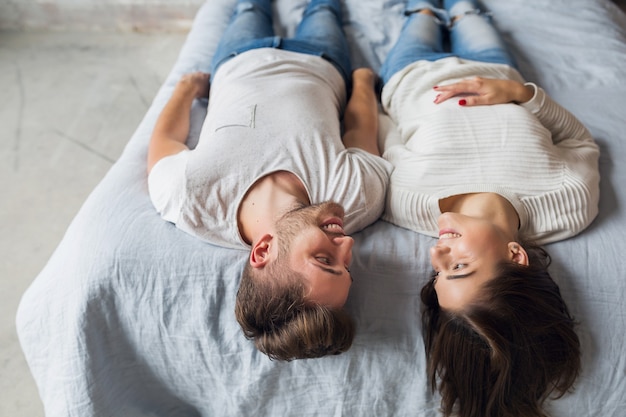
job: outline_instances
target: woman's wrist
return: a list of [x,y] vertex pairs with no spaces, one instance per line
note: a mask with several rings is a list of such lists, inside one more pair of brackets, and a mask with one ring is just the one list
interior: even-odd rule
[[514,102],[519,104],[528,102],[534,97],[535,93],[535,89],[533,85],[529,84],[525,84],[519,83],[515,96],[516,98]]

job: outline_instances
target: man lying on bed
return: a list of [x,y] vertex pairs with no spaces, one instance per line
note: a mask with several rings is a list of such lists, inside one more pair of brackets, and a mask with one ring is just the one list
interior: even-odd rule
[[[377,142],[377,105],[374,91],[375,75],[368,69],[351,70],[347,43],[341,28],[341,7],[338,0],[311,0],[293,39],[282,39],[273,35],[271,0],[240,0],[213,58],[211,74],[195,73],[183,75],[157,122],[150,142],[148,162],[150,196],[161,216],[184,231],[213,244],[234,248],[251,248],[249,261],[242,275],[236,303],[236,316],[246,336],[253,339],[257,348],[274,359],[287,360],[337,354],[349,349],[354,336],[354,323],[343,309],[352,280],[349,269],[353,240],[348,235],[374,222],[381,214],[391,166],[380,157]],[[186,147],[192,101],[207,96],[211,89],[207,114],[196,149]],[[340,119],[344,111],[344,132],[342,137]],[[346,106],[347,86],[353,91]]]

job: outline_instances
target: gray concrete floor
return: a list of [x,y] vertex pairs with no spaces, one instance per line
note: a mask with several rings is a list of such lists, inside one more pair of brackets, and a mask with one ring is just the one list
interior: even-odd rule
[[60,33],[22,33],[0,32],[0,188],[3,194],[0,198],[0,352],[0,417],[43,417],[43,407],[34,382],[20,348],[15,329],[15,313],[22,294],[44,266],[70,222],[87,196],[119,156],[170,70],[185,39],[185,33],[162,34]]

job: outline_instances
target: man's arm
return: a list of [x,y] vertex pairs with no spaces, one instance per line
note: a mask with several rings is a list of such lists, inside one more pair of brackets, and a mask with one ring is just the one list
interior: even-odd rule
[[208,96],[210,75],[202,72],[195,72],[183,76],[178,82],[171,97],[158,118],[149,143],[147,167],[148,173],[160,159],[172,155],[188,149],[185,143],[189,131],[191,107],[194,99]]
[[376,76],[372,70],[368,68],[359,68],[354,71],[352,75],[353,85],[353,90],[345,111],[344,118],[344,134],[342,139],[344,144],[347,148],[352,147],[360,148],[374,155],[380,156],[380,151],[378,147],[377,135],[378,131],[378,110],[377,99],[375,89]]

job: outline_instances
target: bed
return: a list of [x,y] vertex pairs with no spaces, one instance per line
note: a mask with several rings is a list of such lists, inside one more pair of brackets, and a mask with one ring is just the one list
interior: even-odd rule
[[[148,140],[157,117],[181,74],[194,70],[208,71],[210,59],[234,5],[235,0],[208,0],[200,9],[176,63],[120,158],[84,203],[52,257],[22,297],[16,319],[19,338],[48,416],[325,416],[438,416],[439,398],[428,389],[419,316],[419,291],[430,270],[427,253],[434,240],[380,221],[356,235],[352,269],[355,280],[347,304],[359,327],[352,349],[343,354],[319,359],[285,362],[272,361],[255,350],[252,343],[244,338],[232,313],[239,275],[248,255],[245,251],[222,249],[197,241],[159,218],[147,194],[145,164]],[[573,393],[546,405],[553,416],[623,417],[626,404],[626,281],[623,255],[626,251],[626,102],[626,17],[610,0],[483,0],[513,53],[525,78],[544,87],[548,93],[586,124],[601,147],[601,199],[599,216],[582,235],[547,247],[553,258],[551,271],[579,324],[584,368]],[[401,30],[403,0],[344,0],[344,21],[355,66],[372,66],[376,71]],[[276,31],[291,35],[307,0],[275,0]],[[202,102],[194,105],[189,143],[196,141],[204,114]]]

